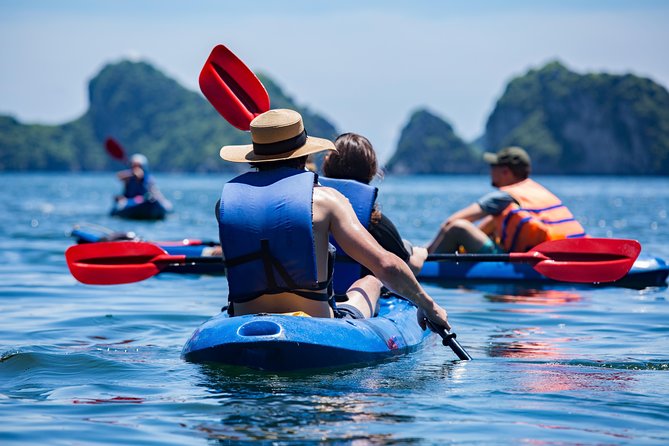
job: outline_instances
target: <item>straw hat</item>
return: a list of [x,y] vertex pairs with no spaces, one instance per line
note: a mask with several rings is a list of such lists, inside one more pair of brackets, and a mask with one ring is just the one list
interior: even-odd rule
[[251,121],[250,128],[253,144],[223,146],[220,150],[220,155],[223,160],[234,162],[265,162],[285,160],[299,157],[327,150],[336,150],[334,144],[326,139],[307,136],[304,127],[301,115],[293,110],[283,109],[276,109],[260,114]]

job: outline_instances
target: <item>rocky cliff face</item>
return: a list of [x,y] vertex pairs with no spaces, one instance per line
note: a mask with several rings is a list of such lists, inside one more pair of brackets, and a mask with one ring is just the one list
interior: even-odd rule
[[[632,75],[580,74],[572,72],[557,61],[512,80],[488,119],[484,136],[476,145],[493,152],[507,145],[521,145],[531,154],[535,173],[583,174],[638,174],[669,175],[669,94],[666,89],[650,80]],[[234,128],[218,115],[202,95],[185,89],[149,64],[127,61],[105,66],[89,84],[90,108],[80,119],[59,126],[27,125],[12,118],[0,116],[0,170],[94,170],[119,168],[118,163],[109,158],[102,147],[105,137],[114,137],[130,152],[143,152],[148,156],[154,169],[172,171],[212,171],[231,170],[241,167],[220,161],[218,151],[221,145],[247,143],[249,135]],[[456,135],[450,124],[427,110],[419,110],[412,114],[402,133],[395,153],[386,167],[392,173],[478,173],[486,170],[478,152]],[[311,134],[334,139],[338,132],[325,118],[298,104],[266,76],[260,76],[270,95],[272,108],[292,108],[300,111]]]
[[529,152],[533,160],[533,170],[538,173],[597,174],[669,174],[669,94],[666,89],[650,80],[631,75],[588,74],[582,75],[570,71],[558,62],[553,62],[538,70],[532,70],[525,75],[512,80],[487,121],[485,143],[487,150],[496,150],[507,145],[520,145]]
[[[220,147],[227,144],[247,144],[250,140],[248,133],[235,129],[220,116],[201,94],[186,89],[147,63],[123,61],[105,66],[89,83],[89,109],[80,119],[58,126],[25,125],[10,117],[0,117],[0,170],[95,170],[120,168],[119,164],[106,155],[102,144],[107,137],[115,137],[129,153],[142,152],[148,157],[154,170],[167,171],[218,171],[244,169],[248,166],[224,162],[218,155]],[[306,127],[313,133],[333,139],[337,130],[326,120],[317,114],[295,104],[270,78],[263,76],[263,81],[270,95],[272,106],[292,108],[302,112]]]
[[426,110],[422,109],[413,113],[408,123],[402,130],[397,150],[386,165],[386,169],[392,173],[406,174],[411,173],[428,174],[451,173],[463,173],[472,172],[472,167],[476,168],[478,158],[471,147],[456,135],[450,124]]

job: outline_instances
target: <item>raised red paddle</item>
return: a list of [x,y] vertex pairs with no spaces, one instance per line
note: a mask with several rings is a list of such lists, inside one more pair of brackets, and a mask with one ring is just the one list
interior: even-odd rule
[[231,124],[239,129],[247,131],[250,127],[250,123],[254,117],[270,109],[270,100],[267,92],[258,78],[245,64],[224,45],[217,45],[210,54],[201,71],[199,78],[199,83],[201,91],[218,112]]
[[120,161],[127,164],[127,157],[126,152],[123,148],[114,138],[108,137],[105,141],[105,148],[108,153],[111,157]]

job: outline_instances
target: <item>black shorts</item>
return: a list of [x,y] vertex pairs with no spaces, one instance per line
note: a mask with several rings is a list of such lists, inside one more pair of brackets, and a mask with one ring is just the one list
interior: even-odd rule
[[361,311],[357,308],[351,305],[345,304],[338,304],[334,312],[335,318],[339,318],[346,319],[344,318],[353,319],[365,319],[365,317]]

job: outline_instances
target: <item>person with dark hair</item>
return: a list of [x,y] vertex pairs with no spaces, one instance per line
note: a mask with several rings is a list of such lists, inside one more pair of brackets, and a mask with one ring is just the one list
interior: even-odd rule
[[[314,317],[334,317],[367,318],[373,316],[382,284],[410,300],[418,307],[418,322],[424,330],[428,320],[436,326],[449,329],[447,314],[424,290],[405,263],[395,255],[383,249],[359,222],[348,200],[336,190],[319,185],[316,174],[305,169],[307,156],[313,153],[336,150],[331,141],[306,135],[301,115],[293,110],[279,109],[263,113],[254,118],[250,126],[252,145],[224,146],[219,153],[225,161],[250,163],[257,171],[247,172],[227,182],[223,187],[218,214],[220,239],[226,263],[226,276],[229,286],[229,313],[234,316],[246,314],[304,312]],[[330,234],[352,258],[375,274],[361,278],[350,287],[346,304],[337,304],[331,291],[333,255],[329,239]]]
[[[349,199],[359,219],[367,228],[370,233],[383,248],[393,253],[408,264],[414,273],[419,273],[427,256],[427,250],[423,247],[414,247],[407,241],[402,239],[395,225],[380,209],[376,201],[377,189],[369,185],[373,179],[380,175],[376,153],[370,141],[363,136],[355,133],[344,133],[335,140],[336,151],[329,152],[323,160],[322,171],[325,176],[320,178],[321,184],[337,189]],[[371,273],[370,271],[351,261],[345,253],[338,253],[335,271],[335,289],[342,289],[356,279]]]
[[[546,188],[529,178],[531,171],[531,160],[526,151],[519,147],[507,147],[495,153],[484,152],[483,158],[490,166],[491,184],[499,190],[491,192],[468,206],[455,212],[443,222],[438,233],[428,247],[428,253],[464,251],[471,253],[525,252],[544,241],[568,238],[585,237],[585,231],[566,206]],[[480,220],[478,226],[473,223]]]

